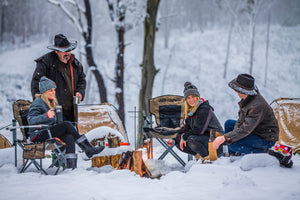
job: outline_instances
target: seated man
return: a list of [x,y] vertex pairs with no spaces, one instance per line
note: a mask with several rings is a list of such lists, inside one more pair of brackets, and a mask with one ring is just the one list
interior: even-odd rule
[[[240,74],[237,78],[233,80],[228,84],[232,89],[236,91],[241,100],[239,103],[239,117],[237,121],[234,126],[233,130],[226,133],[222,136],[216,138],[213,143],[213,148],[217,149],[218,147],[226,141],[228,145],[228,150],[230,155],[237,155],[253,153],[260,153],[267,152],[267,149],[271,148],[275,143],[278,139],[279,135],[279,129],[278,124],[272,109],[266,101],[261,95],[256,87],[254,83],[254,78],[247,74]],[[232,120],[226,125],[225,130],[228,131],[228,124],[232,126],[234,123]]]

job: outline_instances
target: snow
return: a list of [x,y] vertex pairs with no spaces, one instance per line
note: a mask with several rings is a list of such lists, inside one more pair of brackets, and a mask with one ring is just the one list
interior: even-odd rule
[[[257,200],[272,199],[300,199],[300,155],[293,156],[294,166],[290,169],[280,167],[277,160],[265,154],[246,155],[233,161],[231,158],[223,157],[210,164],[203,164],[194,160],[189,162],[183,168],[170,154],[162,161],[156,159],[164,150],[154,142],[154,160],[146,160],[145,162],[155,175],[162,174],[160,179],[141,178],[133,172],[126,170],[116,170],[109,166],[98,168],[91,168],[91,161],[84,161],[82,156],[78,156],[78,168],[74,170],[66,170],[61,172],[56,176],[51,175],[45,176],[38,172],[32,166],[23,174],[18,173],[21,167],[22,159],[22,152],[18,147],[18,167],[14,168],[14,148],[0,149],[0,200],[22,199],[27,200],[39,199],[48,200],[57,199],[68,200],[141,199],[233,199]],[[238,109],[237,103],[239,100],[236,94],[227,86],[228,82],[239,74],[248,72],[249,47],[241,44],[241,39],[235,34],[233,38],[228,68],[227,78],[223,79],[227,31],[220,28],[196,32],[173,31],[169,40],[170,49],[164,49],[162,33],[157,33],[156,41],[155,66],[160,70],[154,81],[153,97],[165,94],[182,95],[184,81],[190,81],[198,87],[202,97],[209,100],[222,124],[229,118],[236,118]],[[270,35],[269,68],[267,85],[264,87],[264,70],[265,28],[257,26],[257,39],[253,72],[258,87],[268,102],[280,97],[300,97],[299,55],[300,27],[286,27],[272,26]],[[46,48],[50,41],[41,39],[16,48],[0,52],[0,102],[0,127],[11,123],[12,116],[11,103],[18,98],[31,99],[30,88],[31,76],[35,67],[34,59],[49,51]],[[133,42],[125,49],[125,93],[126,127],[130,143],[134,145],[134,120],[128,112],[138,105],[138,97],[140,81],[140,65],[142,61],[143,35],[141,31],[138,38],[133,32],[128,32],[126,40]],[[108,89],[108,98],[110,103],[115,104],[113,84],[109,78],[114,76],[113,67],[115,63],[114,43],[111,35],[101,35],[101,45],[95,46],[95,55],[96,63],[101,63],[101,71],[105,73],[105,78]],[[127,150],[131,147],[122,147],[118,149],[105,149],[102,154],[114,154]],[[87,101],[91,103],[97,102],[95,90],[91,90]],[[11,142],[11,134],[6,130],[1,131]],[[51,159],[47,158],[43,160],[44,166],[50,165]],[[187,162],[187,155],[175,150]],[[54,173],[54,169],[47,169],[50,175]],[[100,133],[108,131],[105,127]],[[77,54],[78,49],[73,52]]]

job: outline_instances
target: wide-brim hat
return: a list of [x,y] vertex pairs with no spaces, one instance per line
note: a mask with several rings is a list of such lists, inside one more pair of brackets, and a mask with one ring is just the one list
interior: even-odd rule
[[233,79],[228,85],[230,87],[234,90],[242,94],[250,95],[252,96],[257,95],[257,87],[255,84],[255,78],[248,74],[239,74],[237,78]]
[[77,46],[77,41],[73,40],[68,41],[67,37],[62,34],[57,34],[59,35],[55,35],[54,41],[54,45],[51,45],[47,46],[48,49],[55,50],[63,52],[66,52],[74,50]]

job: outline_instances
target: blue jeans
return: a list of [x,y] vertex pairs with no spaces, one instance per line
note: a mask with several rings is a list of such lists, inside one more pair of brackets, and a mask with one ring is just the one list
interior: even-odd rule
[[[252,134],[251,134],[246,137],[229,145],[228,146],[228,150],[229,154],[240,154],[259,153],[264,153],[266,149],[271,148],[276,143],[273,141],[268,141],[256,135]],[[227,120],[225,123],[225,133],[232,131],[236,122],[235,120]]]

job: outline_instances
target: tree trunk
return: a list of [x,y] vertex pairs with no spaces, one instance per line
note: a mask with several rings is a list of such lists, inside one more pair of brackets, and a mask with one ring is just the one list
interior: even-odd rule
[[149,108],[149,100],[152,96],[152,92],[154,79],[157,72],[158,72],[155,67],[154,62],[154,47],[156,27],[156,18],[160,0],[147,0],[147,14],[145,18],[144,25],[144,42],[143,59],[143,63],[141,64],[142,70],[141,87],[139,95],[139,111],[138,127],[137,148],[141,148],[143,145],[143,136],[142,132],[143,120],[143,116],[150,117]]
[[267,84],[267,77],[268,65],[268,61],[269,45],[269,41],[270,25],[270,12],[269,10],[268,16],[267,31],[266,45],[266,49],[265,62],[266,62],[265,65],[265,76],[264,85],[266,88]]
[[230,51],[231,39],[232,35],[232,31],[234,24],[234,17],[232,14],[230,29],[229,28],[228,41],[227,46],[226,57],[224,67],[224,71],[223,78],[226,79],[228,66],[228,62]]
[[115,71],[116,75],[116,86],[117,90],[115,96],[116,94],[116,99],[118,103],[119,107],[118,109],[118,113],[122,122],[125,123],[124,101],[124,51],[125,47],[124,42],[124,37],[125,31],[124,26],[120,26],[117,31],[118,35],[118,50],[116,67]]
[[92,17],[91,12],[90,1],[88,0],[84,0],[86,10],[85,13],[86,18],[87,22],[87,32],[83,32],[82,34],[84,38],[86,43],[85,45],[87,64],[88,62],[89,67],[93,67],[92,71],[96,79],[98,86],[99,93],[100,97],[101,103],[107,102],[107,91],[105,85],[104,80],[101,74],[98,69],[93,57],[92,44]]
[[253,64],[254,54],[255,38],[255,27],[256,29],[255,24],[255,22],[253,22],[252,31],[251,43],[250,56],[250,63],[249,74],[252,75],[253,71]]

